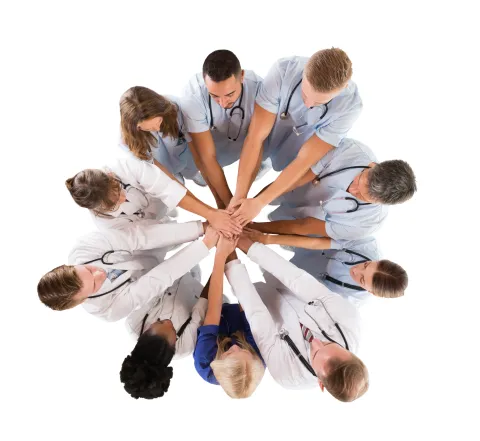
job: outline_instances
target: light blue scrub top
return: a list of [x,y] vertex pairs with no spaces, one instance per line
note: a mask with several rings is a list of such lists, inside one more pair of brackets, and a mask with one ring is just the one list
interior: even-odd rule
[[[155,159],[169,170],[174,175],[182,174],[185,178],[192,178],[198,171],[193,160],[193,158],[187,143],[192,142],[188,133],[184,118],[179,104],[180,100],[175,97],[165,95],[166,98],[176,104],[178,109],[177,116],[177,120],[181,136],[179,137],[163,136],[162,132],[149,132],[156,138],[156,144],[152,146],[150,156],[148,162],[153,163],[153,159]],[[121,138],[119,145],[123,150],[135,157]]]
[[[361,205],[356,212],[348,213],[346,211],[355,207],[353,201],[342,199],[346,197],[354,198],[352,194],[346,191],[350,184],[363,169],[353,169],[344,171],[322,179],[319,184],[315,185],[309,183],[281,196],[271,204],[281,206],[274,211],[269,216],[271,220],[301,219],[308,217],[313,217],[326,222],[326,231],[329,237],[335,240],[354,240],[370,236],[378,229],[388,213],[387,205],[377,204]],[[344,167],[357,166],[367,166],[372,162],[376,162],[376,158],[368,147],[357,141],[348,138],[343,140],[337,148],[330,151],[317,163],[310,169],[316,174],[321,176]],[[366,202],[358,200],[359,204]]]
[[[239,160],[241,151],[253,113],[256,95],[262,79],[252,71],[245,70],[243,85],[243,95],[241,107],[244,109],[245,115],[242,125],[239,118],[230,119],[230,109],[224,109],[211,98],[211,105],[215,129],[211,130],[212,136],[215,143],[217,160],[222,167],[229,165]],[[210,130],[209,95],[202,74],[195,74],[190,80],[184,91],[184,95],[181,100],[181,104],[188,130],[192,133],[200,133]],[[233,107],[240,105],[240,95]],[[236,141],[227,139],[229,134],[232,138],[238,137]]]
[[[260,87],[256,101],[257,104],[269,112],[277,115],[275,124],[264,146],[267,156],[271,156],[273,168],[277,171],[283,170],[297,155],[302,145],[314,134],[330,145],[337,147],[359,116],[362,109],[362,103],[356,85],[353,81],[349,81],[346,88],[328,104],[328,110],[324,117],[320,119],[325,109],[325,105],[321,105],[308,109],[302,100],[301,83],[296,89],[290,102],[287,119],[283,120],[279,117],[285,110],[290,96],[297,83],[302,79],[304,68],[309,58],[296,56],[279,59],[272,67]],[[306,123],[306,125],[298,129],[301,134],[297,136],[292,129]]]
[[316,250],[296,249],[296,253],[291,260],[295,265],[312,275],[330,290],[341,295],[348,300],[358,306],[363,305],[372,295],[366,291],[359,291],[338,285],[329,281],[324,278],[326,274],[342,282],[359,286],[352,278],[349,272],[350,268],[358,262],[366,260],[358,256],[349,254],[343,250],[347,249],[361,254],[368,258],[372,261],[380,259],[380,255],[375,238],[368,237],[363,239],[352,241],[332,241],[332,249],[326,250]]

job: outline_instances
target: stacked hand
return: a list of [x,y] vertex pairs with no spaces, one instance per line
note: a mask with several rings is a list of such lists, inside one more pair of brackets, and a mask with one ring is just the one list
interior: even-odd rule
[[242,232],[242,227],[239,222],[232,218],[229,212],[222,210],[218,209],[213,211],[212,215],[207,219],[209,224],[223,236],[227,238],[231,239],[238,235]]
[[219,238],[217,245],[216,251],[216,255],[222,258],[223,259],[227,259],[227,258],[231,253],[235,251],[237,244],[238,241],[240,236],[237,236],[237,238],[230,240],[222,236],[222,237]]
[[234,220],[242,226],[246,225],[254,219],[261,211],[264,205],[259,199],[255,198],[250,198],[246,199],[241,199],[229,204],[228,210],[232,215],[232,219]]

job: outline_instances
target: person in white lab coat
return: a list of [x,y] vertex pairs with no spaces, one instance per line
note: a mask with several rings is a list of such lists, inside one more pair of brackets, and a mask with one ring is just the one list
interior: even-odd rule
[[[251,224],[254,229],[249,228],[243,229],[249,238],[266,245],[277,244],[288,248],[293,247],[295,254],[290,261],[300,268],[308,272],[332,291],[341,295],[356,305],[361,306],[371,298],[370,293],[377,297],[390,298],[397,298],[403,296],[408,284],[408,276],[405,270],[399,265],[387,259],[380,259],[380,255],[375,238],[371,237],[350,241],[337,241],[324,237],[307,237],[295,234],[296,228],[288,229],[288,223],[286,228],[275,228],[276,222]],[[271,234],[280,230],[284,232],[280,234]]]
[[354,353],[358,351],[360,329],[358,309],[339,295],[330,291],[313,277],[286,260],[262,244],[253,242],[243,234],[238,243],[238,247],[247,254],[250,259],[261,266],[268,273],[264,275],[267,283],[251,283],[245,268],[238,261],[229,263],[226,269],[227,278],[234,289],[234,293],[244,309],[256,342],[272,376],[283,387],[294,389],[312,388],[319,385],[322,391],[326,387],[330,394],[341,401],[352,401],[363,395],[368,389],[368,371],[364,364]]
[[120,379],[126,391],[134,398],[140,398],[151,399],[163,396],[168,390],[173,374],[173,368],[169,365],[172,360],[181,359],[191,354],[194,350],[197,338],[197,330],[203,323],[207,309],[208,283],[204,288],[191,272],[187,272],[184,276],[174,282],[172,286],[161,292],[145,305],[129,315],[126,321],[127,329],[137,342],[130,355],[125,358],[120,373]]
[[151,224],[162,220],[166,214],[177,206],[203,217],[217,230],[228,236],[241,232],[241,227],[224,211],[212,208],[199,200],[177,181],[171,178],[155,165],[132,158],[118,160],[111,166],[103,170],[97,169],[87,169],[66,180],[66,186],[75,202],[80,206],[89,209],[93,217],[94,222],[99,229],[123,228],[131,226],[135,222]]
[[127,90],[120,99],[121,133],[119,146],[124,151],[137,158],[154,164],[183,184],[185,183],[185,178],[193,180],[197,185],[207,186],[199,172],[191,153],[191,139],[188,133],[178,99],[171,96],[163,96],[146,87],[136,86]]
[[[114,230],[90,233],[80,239],[70,254],[68,265],[63,265],[54,269],[43,276],[38,284],[37,290],[40,300],[47,306],[55,310],[66,310],[81,304],[87,312],[107,321],[115,321],[123,318],[149,301],[168,287],[177,279],[190,270],[208,255],[209,249],[215,246],[217,233],[210,227],[197,221],[180,224],[156,224],[144,225],[137,223],[127,230]],[[205,227],[206,234],[203,240],[197,240],[187,246],[167,260],[159,264],[158,260],[144,251],[191,241],[203,235]]]

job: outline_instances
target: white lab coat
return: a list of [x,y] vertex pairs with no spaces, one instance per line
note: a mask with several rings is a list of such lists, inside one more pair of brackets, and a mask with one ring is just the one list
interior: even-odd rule
[[[114,291],[102,297],[87,299],[82,305],[89,313],[108,321],[115,321],[125,317],[133,311],[141,307],[172,284],[177,279],[190,270],[208,255],[208,249],[201,240],[196,241],[184,248],[169,259],[161,263],[146,250],[161,248],[194,240],[203,235],[203,228],[200,221],[178,224],[161,224],[143,225],[135,222],[130,228],[123,230],[115,230],[91,233],[81,238],[71,252],[68,260],[70,265],[81,265],[88,261],[102,257],[104,253],[111,250],[115,251],[108,259],[114,265],[104,265],[100,260],[90,264],[109,271],[117,269],[127,271],[111,281],[107,278],[100,289],[96,294],[101,294],[114,289]],[[125,251],[132,255],[126,255]]]
[[172,321],[174,327],[177,332],[188,319],[191,315],[191,320],[180,337],[176,342],[176,351],[173,359],[180,359],[192,354],[196,344],[197,336],[197,330],[203,323],[206,313],[208,301],[204,298],[200,298],[203,287],[200,282],[194,278],[191,272],[188,272],[167,289],[156,296],[147,304],[130,314],[126,321],[126,327],[135,340],[139,338],[142,325],[144,319],[147,313],[148,315],[144,326],[144,330],[148,329],[155,321],[168,319]]
[[360,331],[359,314],[354,306],[337,294],[333,293],[310,275],[284,259],[273,251],[262,244],[254,243],[247,255],[269,273],[265,275],[266,283],[251,284],[245,267],[237,261],[230,262],[226,268],[226,274],[235,294],[246,313],[254,338],[272,376],[283,387],[293,389],[312,388],[318,386],[317,380],[303,365],[285,340],[280,339],[280,332],[286,330],[304,358],[310,362],[310,344],[303,339],[300,322],[307,326],[318,339],[327,341],[319,328],[318,323],[329,337],[344,347],[343,338],[334,325],[336,321],[342,329],[351,351],[355,353],[358,348]]
[[128,227],[135,222],[140,222],[147,225],[159,222],[167,213],[175,208],[187,193],[186,188],[168,176],[161,170],[153,164],[132,157],[118,160],[112,165],[103,170],[114,173],[126,186],[127,199],[115,212],[109,212],[107,217],[97,215],[91,211],[94,222],[100,230],[116,229]]

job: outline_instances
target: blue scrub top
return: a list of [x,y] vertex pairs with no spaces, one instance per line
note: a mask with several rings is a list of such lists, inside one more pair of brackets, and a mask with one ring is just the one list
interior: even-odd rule
[[231,338],[235,343],[235,338],[233,334],[238,331],[242,331],[244,333],[246,340],[254,349],[264,364],[265,365],[255,342],[248,322],[244,312],[240,310],[240,304],[228,304],[226,303],[222,305],[222,312],[220,321],[220,325],[208,325],[199,327],[197,331],[197,341],[193,355],[195,368],[200,376],[210,384],[219,385],[210,366],[210,364],[215,358],[218,349],[217,342],[218,335],[224,335]]

